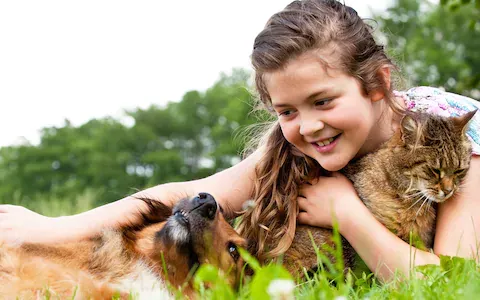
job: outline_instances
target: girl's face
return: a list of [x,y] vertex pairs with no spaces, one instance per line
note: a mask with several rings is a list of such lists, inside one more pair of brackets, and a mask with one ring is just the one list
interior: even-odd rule
[[285,139],[308,156],[314,159],[325,169],[329,171],[337,171],[346,166],[351,159],[371,151],[372,144],[379,144],[378,131],[374,128],[381,113],[380,106],[363,94],[360,83],[352,77],[336,69],[326,69],[317,56],[311,53],[307,53],[289,62],[285,68],[265,75],[265,82],[280,124]]

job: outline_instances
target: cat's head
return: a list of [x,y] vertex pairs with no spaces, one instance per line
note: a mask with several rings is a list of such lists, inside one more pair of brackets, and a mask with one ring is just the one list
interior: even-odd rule
[[467,124],[476,112],[476,110],[459,117],[443,117],[420,113],[409,113],[401,120],[401,141],[405,154],[402,160],[402,172],[408,181],[407,194],[414,195],[431,201],[440,203],[448,199],[457,191],[469,168],[471,156],[471,144],[466,135]]

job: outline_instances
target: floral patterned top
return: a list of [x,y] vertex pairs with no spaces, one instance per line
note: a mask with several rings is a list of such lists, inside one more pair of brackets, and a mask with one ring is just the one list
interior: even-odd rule
[[[465,113],[476,109],[480,109],[480,102],[479,102],[467,97],[447,92],[437,88],[429,87],[415,87],[405,91],[395,91],[393,95],[401,97],[404,99],[407,110],[429,113],[447,117],[463,115]],[[480,112],[477,112],[471,120],[467,131],[467,135],[472,143],[472,151],[474,155],[480,155]]]

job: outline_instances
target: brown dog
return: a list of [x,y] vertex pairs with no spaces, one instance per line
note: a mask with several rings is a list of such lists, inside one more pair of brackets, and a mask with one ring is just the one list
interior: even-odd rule
[[180,201],[172,210],[158,201],[143,199],[148,205],[148,212],[141,213],[142,225],[126,226],[118,230],[106,230],[100,236],[83,241],[58,245],[25,244],[17,248],[0,245],[0,299],[64,298],[87,299],[110,299],[114,296],[127,299],[130,294],[137,299],[163,299],[172,297],[166,286],[183,287],[183,295],[191,295],[193,289],[190,282],[194,271],[200,264],[209,263],[223,271],[232,284],[238,282],[243,264],[236,247],[245,247],[245,240],[241,238],[222,216],[221,209],[213,197],[206,193],[200,193],[198,196]]

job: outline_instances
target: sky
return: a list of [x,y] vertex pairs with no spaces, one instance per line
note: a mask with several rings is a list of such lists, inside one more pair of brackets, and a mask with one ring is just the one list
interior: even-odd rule
[[[125,109],[146,108],[152,105],[163,105],[170,101],[179,101],[185,92],[192,90],[206,91],[218,78],[221,72],[229,72],[235,67],[250,68],[249,57],[255,36],[259,33],[270,16],[287,5],[291,0],[205,0],[163,1],[85,0],[79,1],[49,0],[0,1],[0,147],[23,143],[25,139],[34,144],[39,143],[39,130],[44,127],[63,126],[65,118],[77,127],[93,118],[109,116],[128,122],[123,113]],[[363,17],[370,17],[370,8],[376,11],[384,11],[390,0],[345,0],[346,4],[352,6]]]

